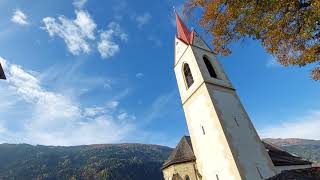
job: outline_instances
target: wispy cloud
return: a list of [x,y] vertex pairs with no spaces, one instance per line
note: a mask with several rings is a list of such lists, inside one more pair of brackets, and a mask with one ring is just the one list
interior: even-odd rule
[[149,35],[148,40],[154,43],[154,45],[159,46],[157,47],[162,47],[163,44],[161,40],[158,38],[154,36],[150,36]]
[[139,28],[141,28],[145,25],[148,24],[152,17],[150,13],[147,12],[141,15],[137,15],[135,19]]
[[88,0],[74,0],[73,3],[74,6],[80,9],[83,8],[83,7],[86,3]]
[[117,38],[118,38],[122,41],[127,41],[128,39],[128,37],[126,33],[124,33],[120,27],[120,25],[114,22],[112,22],[108,25],[108,29],[100,33],[100,40],[98,43],[98,50],[100,53],[101,57],[105,59],[110,57],[113,56],[120,51],[120,47],[119,44],[116,43],[114,39]]
[[281,65],[280,64],[274,56],[269,56],[268,60],[267,58],[266,66],[270,68],[281,67]]
[[93,46],[95,46],[103,59],[109,58],[113,56],[120,51],[120,46],[117,40],[124,41],[124,42],[128,40],[128,36],[122,29],[118,23],[114,22],[109,23],[106,30],[101,30],[99,36],[99,40],[96,41],[95,33],[97,33],[96,30],[97,25],[86,10],[76,10],[76,19],[72,20],[67,18],[63,16],[59,16],[57,19],[52,17],[47,17],[42,20],[46,27],[43,27],[48,33],[50,37],[58,36],[64,40],[70,53],[74,55],[78,55],[82,53],[90,54]]
[[144,114],[144,119],[145,123],[148,123],[159,118],[166,116],[171,112],[177,110],[176,107],[180,107],[175,103],[180,102],[173,99],[176,97],[178,97],[178,95],[176,91],[172,91],[167,93],[162,94],[156,98],[155,98],[150,107],[146,112],[146,114]]
[[74,13],[76,13],[76,19],[71,20],[63,16],[59,16],[58,19],[51,17],[47,17],[42,20],[45,25],[44,29],[48,32],[51,37],[58,36],[64,40],[70,52],[75,55],[79,55],[81,53],[89,53],[91,49],[88,41],[96,39],[94,33],[95,33],[96,25],[94,21],[88,12],[83,10],[78,10]]
[[264,138],[294,138],[315,139],[320,139],[319,126],[320,128],[320,110],[313,110],[306,114],[299,117],[299,116],[284,121],[280,121],[279,123],[272,125],[260,130],[260,135]]
[[57,145],[71,145],[101,143],[112,143],[121,141],[129,137],[131,133],[136,133],[136,129],[134,124],[135,116],[127,112],[122,107],[119,111],[119,101],[111,100],[100,106],[85,107],[75,100],[58,92],[51,91],[43,87],[41,79],[16,64],[12,64],[0,57],[1,64],[5,64],[5,70],[9,80],[1,83],[0,92],[10,92],[9,94],[3,93],[1,99],[6,98],[6,96],[16,103],[14,106],[2,106],[1,112],[6,112],[12,110],[18,113],[18,107],[23,103],[28,105],[24,107],[31,107],[23,113],[25,115],[18,116],[20,128],[18,131],[11,128],[5,124],[12,124],[17,119],[9,117],[10,121],[4,117],[4,113],[0,114],[0,129],[1,133],[0,142],[22,143],[22,142],[34,144]]
[[142,73],[136,73],[136,78],[140,79],[144,77],[144,74]]
[[130,14],[128,11],[128,2],[127,4],[126,0],[118,0],[113,4],[112,9],[114,13],[114,19],[116,19],[118,21],[122,20],[124,16],[125,16],[129,13]]
[[14,13],[14,14],[11,19],[11,21],[20,25],[28,25],[29,23],[27,19],[27,17],[25,13],[24,13],[19,9],[17,9]]

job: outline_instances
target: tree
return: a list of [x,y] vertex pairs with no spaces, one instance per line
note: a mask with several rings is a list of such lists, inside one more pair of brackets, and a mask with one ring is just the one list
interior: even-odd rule
[[285,66],[294,65],[302,67],[309,64],[313,65],[312,76],[314,80],[320,80],[320,0],[188,0],[184,7],[185,14],[189,17],[194,15],[195,9],[201,9],[202,14],[199,23],[204,29],[213,35],[212,43],[214,47],[214,52],[223,56],[231,54],[229,47],[230,43],[248,38],[260,40],[267,51],[277,58],[278,62]]

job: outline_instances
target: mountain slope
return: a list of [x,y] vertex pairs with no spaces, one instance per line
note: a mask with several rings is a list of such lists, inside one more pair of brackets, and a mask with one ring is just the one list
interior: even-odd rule
[[[15,145],[11,144],[0,144],[0,179],[13,179],[17,180],[36,179],[60,180],[79,179],[89,179],[128,180],[162,180],[162,173],[160,168],[171,152],[172,148],[154,145],[134,144],[111,144],[82,146],[66,147],[42,146],[35,146],[24,144]],[[312,140],[290,139],[265,139],[268,141],[292,153],[303,157],[306,159],[320,162],[320,142]]]
[[102,145],[79,146],[71,147],[32,146],[24,144],[18,145],[4,144],[0,144],[0,179],[86,179],[118,179],[116,180],[147,179],[158,180],[162,179],[162,173],[160,169],[163,163],[167,158],[172,149],[168,147],[154,145],[132,144]]

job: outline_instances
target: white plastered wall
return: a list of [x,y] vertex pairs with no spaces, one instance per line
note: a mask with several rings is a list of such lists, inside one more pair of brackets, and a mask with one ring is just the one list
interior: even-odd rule
[[200,180],[198,176],[197,175],[196,170],[196,166],[195,162],[185,162],[183,163],[175,164],[168,167],[162,170],[163,171],[164,179],[165,180],[171,180],[174,175],[178,175],[182,180],[185,180],[185,177],[188,176],[189,176],[190,180]]
[[[204,179],[213,180],[218,178],[231,180],[236,179],[244,179],[253,180],[265,178],[275,175],[276,171],[251,122],[234,91],[232,86],[229,80],[218,61],[212,61],[214,55],[206,50],[188,45],[182,53],[176,54],[175,67],[175,71],[178,85],[187,121],[188,127],[197,161],[197,165],[200,173]],[[184,63],[188,63],[195,83],[187,90],[182,70]],[[212,79],[209,74],[202,59],[203,54],[206,54],[211,61],[215,69],[219,79]],[[233,119],[228,116],[235,116],[245,122],[240,129]],[[221,91],[215,89],[207,84],[215,84]],[[217,102],[226,102],[218,105],[213,102],[215,98]],[[176,44],[181,42],[176,38]],[[205,135],[202,129],[204,127]],[[220,89],[228,89],[227,91]]]
[[[265,178],[273,176],[276,174],[276,170],[255,129],[250,119],[240,101],[240,100],[223,69],[219,62],[217,61],[212,53],[200,48],[194,47],[193,50],[195,58],[197,61],[202,73],[203,78],[206,84],[211,99],[215,109],[219,115],[219,119],[223,127],[225,135],[227,138],[234,157],[236,160],[242,175],[247,179]],[[210,59],[219,79],[211,78],[202,59],[204,55]]]
[[275,170],[271,160],[266,150],[262,144],[260,139],[255,130],[250,120],[242,106],[240,101],[237,96],[234,90],[223,88],[209,84],[207,87],[211,95],[216,110],[219,116],[219,120],[224,128],[225,135],[228,140],[230,148],[232,149],[233,155],[237,162],[242,175],[243,175],[245,179],[264,179],[275,175]]
[[[181,97],[183,104],[185,101],[184,108],[185,112],[190,135],[196,157],[197,157],[197,166],[201,175],[203,180],[209,180],[216,179],[218,174],[219,179],[226,179],[231,180],[240,178],[238,171],[227,142],[223,134],[223,131],[218,121],[211,118],[218,118],[210,101],[210,97],[207,90],[206,90],[201,71],[194,56],[191,46],[188,46],[180,59],[176,59],[175,70],[177,80]],[[183,76],[183,64],[188,63],[195,83],[188,89],[185,84],[185,80]],[[202,123],[198,120],[200,119],[211,124],[209,129],[205,130],[210,133],[203,138],[201,128]],[[191,95],[194,93],[198,95]],[[180,55],[176,55],[177,58]],[[204,112],[205,110],[209,112]]]
[[241,179],[239,172],[231,151],[229,147],[222,128],[217,115],[213,106],[209,99],[210,97],[204,84],[203,84],[188,101],[184,104],[184,108],[191,140],[193,145],[193,149],[197,159],[197,165],[198,169],[204,180],[226,179],[231,180],[237,180]]

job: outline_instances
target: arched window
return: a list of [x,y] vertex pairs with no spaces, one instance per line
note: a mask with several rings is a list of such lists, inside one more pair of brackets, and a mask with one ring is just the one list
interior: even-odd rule
[[181,180],[182,179],[180,175],[178,174],[174,174],[172,178],[172,180]]
[[184,64],[183,69],[184,74],[186,83],[187,85],[187,89],[194,83],[193,76],[192,76],[190,68],[188,64],[186,64],[188,63]]
[[203,59],[210,75],[212,78],[217,78],[217,75],[211,63],[207,57],[205,56],[204,55]]
[[185,177],[185,180],[190,180],[189,176],[187,174]]

